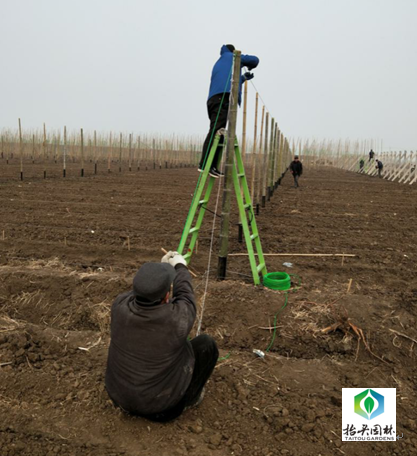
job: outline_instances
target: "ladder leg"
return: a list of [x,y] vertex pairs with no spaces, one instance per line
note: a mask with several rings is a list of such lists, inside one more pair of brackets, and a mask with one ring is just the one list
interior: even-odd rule
[[[198,237],[198,232],[205,214],[205,206],[208,202],[214,182],[214,178],[208,175],[220,140],[220,129],[216,135],[209,153],[204,170],[200,175],[198,184],[194,194],[191,206],[187,218],[179,245],[177,251],[185,256],[188,264],[190,261],[192,253]],[[192,225],[199,206],[201,206],[196,226],[192,229]],[[200,199],[206,184],[208,178],[209,181],[203,201]],[[192,236],[188,249],[186,249],[187,240],[191,232]],[[185,249],[186,253],[184,254]]]

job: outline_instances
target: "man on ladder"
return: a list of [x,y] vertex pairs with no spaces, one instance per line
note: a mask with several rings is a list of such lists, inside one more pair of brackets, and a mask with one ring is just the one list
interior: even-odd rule
[[[210,128],[204,143],[203,148],[202,155],[199,166],[199,172],[203,172],[215,134],[218,130],[226,127],[228,115],[230,91],[231,91],[231,80],[234,46],[229,44],[221,46],[220,57],[215,64],[212,71],[211,80],[207,105],[208,114],[210,121]],[[225,137],[221,136],[218,147],[209,172],[210,176],[217,178],[223,175],[217,167],[221,156],[222,145]],[[251,55],[241,55],[241,67],[247,67],[249,71],[257,67],[259,63],[259,58]],[[247,72],[240,77],[238,104],[241,105],[241,85],[245,80],[249,80],[254,77],[253,73]]]

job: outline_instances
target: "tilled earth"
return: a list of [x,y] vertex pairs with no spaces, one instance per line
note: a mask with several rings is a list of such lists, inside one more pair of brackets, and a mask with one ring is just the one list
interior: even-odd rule
[[[134,274],[143,262],[161,260],[161,248],[177,249],[197,178],[196,169],[185,168],[146,170],[93,175],[88,168],[84,179],[71,169],[63,180],[58,167],[48,170],[48,178],[44,180],[42,166],[34,164],[20,182],[18,164],[0,161],[0,456],[29,455],[161,455],[221,456],[230,454],[258,456],[279,455],[417,455],[416,393],[417,243],[417,188],[332,169],[306,169],[299,189],[294,189],[288,174],[257,218],[264,252],[291,254],[267,257],[268,271],[286,271],[293,274],[293,289],[284,308],[285,294],[253,286],[247,256],[229,256],[227,281],[216,282],[219,222],[217,218],[210,268],[209,253],[213,214],[207,213],[199,244],[191,266],[197,273],[194,284],[200,308],[204,304],[202,330],[216,338],[222,356],[208,385],[205,398],[200,407],[186,411],[177,421],[163,425],[124,415],[112,406],[103,384],[109,338],[109,308],[117,295],[129,289]],[[397,432],[404,437],[396,442],[342,442],[341,401],[343,387],[397,388]],[[237,242],[236,210],[231,229],[230,252],[245,252],[245,245]],[[293,253],[352,253],[355,257],[301,257]],[[252,349],[268,350],[264,359],[257,357]],[[207,269],[211,269],[206,296],[203,301]],[[218,183],[210,207],[214,209]]]

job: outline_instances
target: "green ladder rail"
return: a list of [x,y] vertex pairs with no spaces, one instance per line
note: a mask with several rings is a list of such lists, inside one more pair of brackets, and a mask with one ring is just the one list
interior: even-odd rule
[[[257,226],[251,198],[248,186],[243,162],[237,140],[236,139],[234,148],[235,154],[235,162],[233,166],[233,181],[238,205],[240,218],[244,235],[250,263],[254,282],[256,285],[260,284],[260,273],[262,277],[267,273],[266,265],[259,234]],[[255,254],[255,249],[258,259],[258,263]]]
[[[214,183],[216,179],[208,174],[211,168],[215,153],[219,144],[220,136],[225,132],[221,128],[216,134],[206,162],[204,170],[200,177],[197,189],[195,192],[191,207],[187,218],[179,246],[177,251],[184,256],[188,264],[190,261],[206,211],[206,205],[208,204]],[[198,217],[195,225],[193,228],[192,226],[197,210],[199,211]],[[208,184],[203,199],[200,198],[208,180]],[[190,235],[192,236],[187,248],[186,246],[187,240]]]
[[[251,267],[254,282],[256,286],[261,283],[260,276],[264,276],[267,272],[266,266],[256,222],[249,190],[243,163],[237,140],[236,139],[234,148],[235,156],[232,174],[234,187],[238,205],[240,218],[242,226]],[[216,178],[209,175],[209,171],[212,165],[215,153],[219,144],[220,136],[222,135],[226,136],[225,130],[221,129],[216,134],[203,172],[201,175],[191,206],[177,251],[184,256],[189,265],[196,244],[213,187]],[[198,210],[198,216],[195,225],[193,223]],[[222,145],[226,147],[226,139]],[[206,186],[206,188],[203,199],[202,195]]]

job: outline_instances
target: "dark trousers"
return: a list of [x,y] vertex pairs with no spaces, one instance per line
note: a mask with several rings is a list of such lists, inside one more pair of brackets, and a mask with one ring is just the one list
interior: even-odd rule
[[379,178],[382,178],[382,169],[384,168],[380,167],[382,168],[378,168],[378,174]]
[[294,173],[293,175],[294,181],[294,185],[295,187],[299,187],[298,181],[299,177],[299,175]]
[[213,371],[218,359],[219,353],[214,339],[207,335],[201,335],[191,340],[195,358],[195,366],[190,384],[184,396],[176,405],[165,411],[149,415],[143,417],[153,421],[162,422],[170,421],[181,415],[185,408],[193,405],[197,402],[206,383]]
[[[229,104],[229,93],[225,93],[224,96],[224,98],[222,93],[212,96],[207,102],[207,108],[210,121],[210,128],[204,143],[201,160],[199,166],[202,170],[208,158],[209,153],[215,137],[216,132],[221,128],[225,128],[227,123]],[[222,148],[218,146],[212,163],[212,167],[217,167],[221,154]],[[222,135],[219,142],[219,146],[224,143],[224,136]]]

